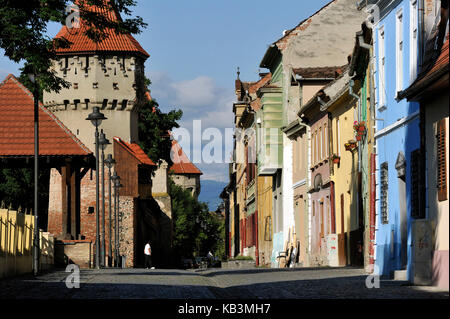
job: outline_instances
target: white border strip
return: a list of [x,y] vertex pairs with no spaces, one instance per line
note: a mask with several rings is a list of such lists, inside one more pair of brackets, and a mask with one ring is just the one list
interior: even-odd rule
[[408,116],[403,118],[379,131],[375,133],[374,138],[377,139],[387,134],[401,126],[413,120],[417,117],[418,117],[420,113],[421,112],[417,111],[416,112]]
[[306,179],[304,179],[300,181],[294,184],[293,184],[292,188],[295,189],[306,184]]

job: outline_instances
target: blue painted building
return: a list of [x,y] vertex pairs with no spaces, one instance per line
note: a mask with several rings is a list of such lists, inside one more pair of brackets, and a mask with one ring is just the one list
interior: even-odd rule
[[375,151],[377,155],[377,195],[376,210],[377,214],[376,229],[375,264],[382,275],[411,280],[413,260],[412,241],[412,232],[413,220],[423,218],[425,202],[420,182],[420,112],[418,103],[397,99],[398,93],[408,87],[416,78],[419,71],[420,59],[420,26],[421,20],[419,14],[423,0],[398,0],[396,1],[377,1],[381,19],[375,22],[373,29],[375,71],[373,75],[376,88],[375,123]]

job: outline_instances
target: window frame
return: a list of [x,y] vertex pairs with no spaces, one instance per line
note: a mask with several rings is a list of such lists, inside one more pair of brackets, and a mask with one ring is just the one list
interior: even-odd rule
[[419,51],[418,42],[419,33],[418,26],[418,4],[417,0],[411,0],[410,3],[410,83],[413,83],[417,77],[418,73],[419,58],[418,49]]
[[401,8],[396,14],[396,71],[396,91],[397,93],[403,90],[403,72],[404,50],[404,40],[403,31],[404,27],[403,16],[403,11]]
[[379,72],[378,76],[379,80],[379,93],[378,108],[381,109],[386,108],[386,64],[385,33],[384,26],[381,26],[378,31],[378,64]]

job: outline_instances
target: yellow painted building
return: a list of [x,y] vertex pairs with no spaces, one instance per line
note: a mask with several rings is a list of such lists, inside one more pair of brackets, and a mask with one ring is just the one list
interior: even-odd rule
[[359,230],[358,202],[359,191],[358,156],[358,144],[355,138],[354,123],[357,119],[357,111],[358,101],[350,93],[351,80],[347,70],[341,77],[331,84],[329,91],[336,92],[336,95],[331,95],[326,107],[330,117],[330,150],[331,158],[330,177],[333,187],[335,226],[335,231],[337,235],[337,257],[336,264],[332,266],[344,266],[352,263],[351,256],[354,249],[354,232]]
[[[32,254],[34,227],[34,216],[22,214],[12,210],[4,209],[0,209],[0,278],[30,273],[32,272]],[[41,250],[40,269],[44,270],[53,267],[54,245],[53,237],[48,233],[44,233],[40,231],[40,246]]]
[[258,180],[257,189],[257,200],[258,222],[258,239],[259,265],[261,266],[270,267],[273,244],[273,230],[272,207],[272,176],[260,176],[256,179]]

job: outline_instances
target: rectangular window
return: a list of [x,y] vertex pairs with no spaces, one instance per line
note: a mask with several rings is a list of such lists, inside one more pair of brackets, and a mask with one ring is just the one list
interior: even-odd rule
[[340,122],[338,117],[336,123],[337,139],[337,154],[339,157],[341,153],[340,152],[340,142],[341,144],[340,137]]
[[320,209],[320,237],[323,238],[324,238],[324,228],[325,224],[324,217],[324,203],[322,199],[319,203]]
[[327,124],[324,124],[323,137],[324,153],[324,158],[327,158],[329,154],[328,153],[328,147],[329,147],[327,143],[328,142],[327,139],[328,133],[327,128]]
[[380,197],[380,202],[381,220],[382,224],[388,224],[388,163],[386,162],[382,164],[381,165],[380,177],[381,189],[380,193],[381,199]]
[[421,179],[422,174],[421,169],[421,159],[420,150],[418,149],[411,153],[411,216],[418,219],[425,218],[424,196],[424,191],[422,190]]
[[323,142],[322,144],[323,137],[322,128],[320,128],[319,131],[319,138],[318,142],[320,145],[319,152],[320,150],[319,155],[319,161],[321,161],[322,160],[324,156],[323,155]]
[[403,13],[401,9],[396,15],[396,66],[397,64],[396,71],[396,91],[398,92],[403,89],[403,44],[404,46],[403,39]]
[[89,71],[89,57],[87,54],[86,59],[86,64],[85,71],[85,75],[88,75]]
[[385,80],[386,82],[385,73],[386,62],[385,55],[385,38],[384,27],[383,27],[379,29],[379,56],[378,60],[379,68],[379,103],[378,107],[381,108],[385,107],[386,97],[386,89]]
[[436,144],[437,150],[436,148],[437,172],[437,177],[438,199],[440,201],[444,201],[448,199],[447,190],[447,170],[446,147],[446,121],[447,120],[443,119],[438,122],[437,129],[436,140]]
[[312,160],[313,167],[316,163],[317,159],[317,130],[314,134],[313,139],[313,162]]
[[418,13],[417,0],[411,0],[410,5],[410,83],[414,82],[417,76],[418,70],[418,63],[419,65],[418,56]]

